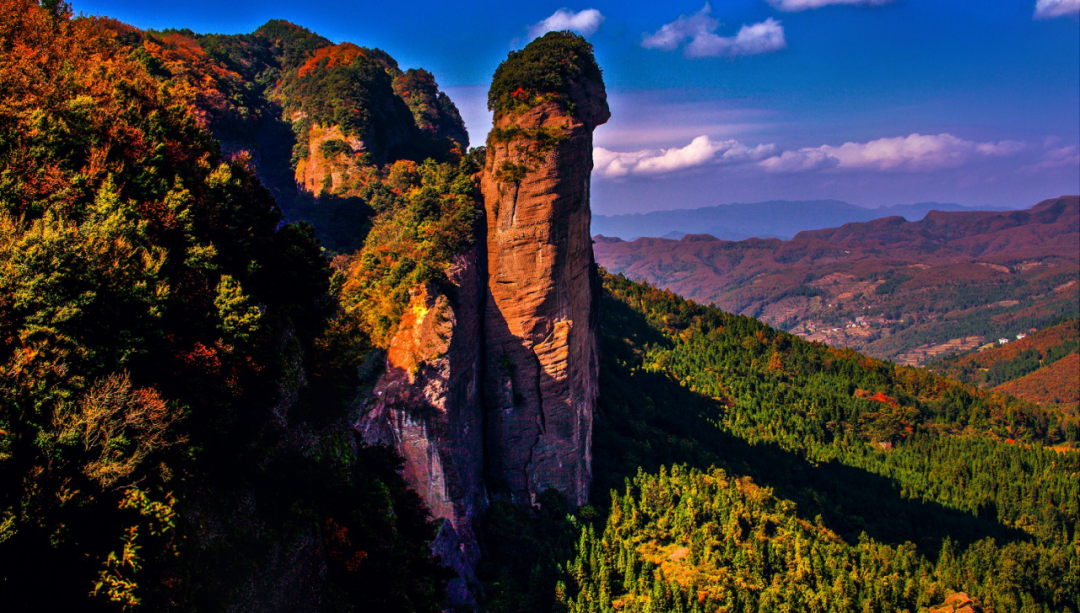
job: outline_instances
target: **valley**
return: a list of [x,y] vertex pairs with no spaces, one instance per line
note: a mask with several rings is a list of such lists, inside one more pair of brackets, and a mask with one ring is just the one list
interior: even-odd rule
[[1002,338],[1011,339],[1076,313],[1080,295],[1080,206],[1075,196],[1043,202],[1026,211],[932,213],[918,223],[896,218],[849,224],[836,229],[801,232],[789,241],[770,240],[722,241],[706,235],[688,235],[680,240],[640,239],[630,242],[602,237],[595,238],[597,261],[608,270],[665,287],[690,298],[758,318],[811,340],[857,349],[870,355],[916,366],[947,354],[971,350]]

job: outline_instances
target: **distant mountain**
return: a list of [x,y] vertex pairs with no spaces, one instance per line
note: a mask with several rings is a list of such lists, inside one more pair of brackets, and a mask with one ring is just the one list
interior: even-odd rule
[[1057,317],[1074,315],[1080,307],[1080,197],[1072,196],[1045,201],[1028,210],[1007,212],[933,212],[915,223],[898,216],[798,233],[792,240],[754,239],[732,242],[706,234],[688,234],[677,241],[645,237],[630,242],[598,235],[594,247],[597,262],[608,270],[653,283],[687,297],[737,313],[753,316],[811,339],[854,348],[874,356],[912,364],[975,348],[989,340],[1043,326]]
[[742,240],[754,237],[790,239],[800,231],[836,227],[853,222],[863,222],[897,215],[909,221],[919,221],[931,211],[959,211],[988,210],[966,207],[957,204],[929,202],[897,205],[878,208],[867,208],[836,200],[814,200],[810,201],[772,201],[756,203],[739,203],[692,209],[667,210],[648,213],[606,216],[593,215],[592,233],[631,240],[642,237],[680,238],[685,232],[704,233],[725,240]]

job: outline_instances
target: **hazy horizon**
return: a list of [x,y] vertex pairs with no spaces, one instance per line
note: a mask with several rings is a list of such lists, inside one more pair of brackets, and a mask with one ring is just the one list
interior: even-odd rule
[[[1007,205],[973,204],[965,204],[953,202],[942,202],[929,200],[916,202],[901,202],[890,204],[869,205],[832,198],[824,198],[820,199],[802,199],[798,200],[774,199],[751,201],[741,201],[719,202],[712,204],[703,204],[699,206],[671,208],[660,208],[647,211],[612,213],[608,214],[596,213],[606,217],[612,217],[622,215],[647,215],[651,213],[659,213],[675,211],[690,211],[716,207],[750,205],[779,202],[802,203],[833,201],[866,209],[875,210],[902,207],[913,207],[921,205],[933,205],[958,206],[973,210],[1022,210],[1037,204],[1037,202],[1024,205],[1019,205],[1014,208]],[[1042,200],[1051,199],[1058,196],[1051,196]],[[1076,194],[1061,194],[1060,196],[1068,196]]]

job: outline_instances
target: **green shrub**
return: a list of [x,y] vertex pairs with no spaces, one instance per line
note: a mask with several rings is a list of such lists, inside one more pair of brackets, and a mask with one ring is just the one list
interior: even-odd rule
[[571,81],[583,79],[600,81],[601,71],[594,58],[592,45],[579,35],[567,31],[551,32],[532,42],[520,51],[512,51],[507,58],[496,70],[488,96],[488,108],[495,112],[496,117],[507,111],[531,107],[548,100],[558,99],[568,93]]
[[500,182],[518,184],[522,181],[528,172],[528,168],[522,164],[515,164],[509,161],[504,161],[502,165],[495,175],[496,180]]
[[337,156],[351,154],[352,150],[351,146],[345,141],[340,139],[331,139],[323,142],[319,147],[319,151],[325,159],[331,159]]

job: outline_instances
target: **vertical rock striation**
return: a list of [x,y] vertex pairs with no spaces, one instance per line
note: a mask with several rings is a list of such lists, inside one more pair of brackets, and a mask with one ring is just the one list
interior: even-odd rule
[[591,481],[591,438],[598,374],[596,327],[598,290],[591,245],[589,201],[593,130],[610,118],[604,87],[587,42],[571,34],[551,33],[510,58],[498,69],[489,102],[496,112],[495,126],[489,137],[482,185],[487,221],[488,298],[484,326],[486,361],[485,385],[489,475],[496,490],[505,488],[515,502],[530,503],[548,487],[562,491],[575,506],[586,502]]

